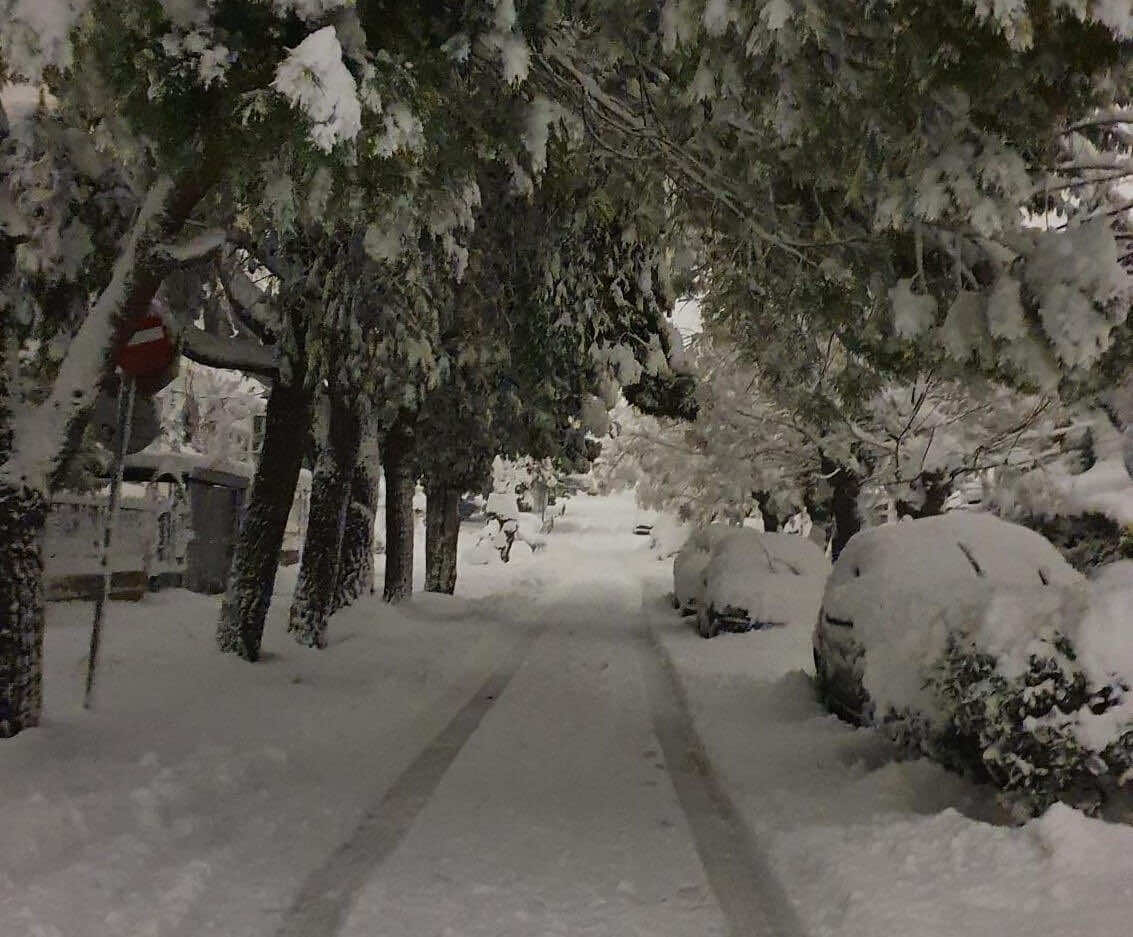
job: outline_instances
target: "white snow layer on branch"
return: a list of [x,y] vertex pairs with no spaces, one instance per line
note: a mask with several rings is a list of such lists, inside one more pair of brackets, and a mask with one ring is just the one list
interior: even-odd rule
[[320,149],[329,152],[337,143],[354,140],[361,128],[361,108],[355,80],[343,62],[341,47],[334,26],[325,26],[305,38],[278,67],[272,86],[312,120],[311,139]]
[[200,259],[217,250],[224,245],[226,238],[226,232],[222,229],[214,229],[200,234],[186,241],[168,244],[162,244],[155,247],[155,252],[163,255],[179,263],[185,263]]
[[216,336],[195,327],[187,327],[182,333],[182,353],[193,361],[210,367],[236,370],[273,377],[280,371],[273,347],[266,346],[255,340],[237,336],[224,337]]
[[70,344],[47,400],[19,416],[15,423],[15,456],[3,466],[2,472],[15,483],[45,490],[56,461],[64,450],[71,423],[77,414],[90,407],[98,390],[106,359],[116,338],[119,321],[137,270],[138,243],[164,213],[173,182],[168,176],[162,176],[151,188],[115,263],[110,281],[94,303]]
[[893,310],[895,330],[900,337],[911,339],[925,332],[934,324],[937,307],[936,301],[932,296],[913,294],[912,289],[912,279],[900,279],[890,291],[889,295]]
[[9,78],[22,78],[33,83],[38,83],[45,68],[54,66],[64,70],[72,64],[71,30],[88,5],[89,0],[4,0],[0,5],[0,57],[9,72]]
[[[974,8],[978,17],[995,22],[1014,47],[1027,49],[1032,43],[1033,26],[1027,10],[1028,0],[968,0],[968,4]],[[1055,0],[1053,6],[1063,9],[1084,22],[1096,22],[1106,27],[1115,35],[1122,38],[1133,37],[1133,9],[1128,0]]]

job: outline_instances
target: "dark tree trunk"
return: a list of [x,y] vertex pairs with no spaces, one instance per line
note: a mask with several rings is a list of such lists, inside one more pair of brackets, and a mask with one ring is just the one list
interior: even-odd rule
[[326,646],[327,621],[331,612],[337,584],[353,473],[359,449],[359,422],[350,405],[340,398],[331,397],[317,429],[317,453],[312,488],[311,504],[298,580],[290,612],[289,629],[298,643],[311,647],[322,648]]
[[361,443],[351,479],[349,501],[342,544],[339,573],[332,608],[332,612],[350,604],[361,595],[373,592],[373,557],[375,517],[378,498],[381,468],[375,427],[371,420]]
[[457,561],[459,529],[460,525],[459,510],[460,491],[441,482],[433,482],[426,486],[426,519],[425,523],[426,541],[425,549],[426,559],[425,591],[454,594],[457,576]]
[[47,511],[47,498],[40,492],[24,486],[0,484],[0,738],[8,738],[39,723],[42,701],[42,667],[44,624],[41,539]]
[[861,527],[861,520],[858,503],[861,486],[861,478],[844,466],[839,466],[824,457],[822,463],[822,472],[828,479],[832,492],[830,513],[833,519],[833,531],[831,547],[832,558],[836,559],[848,541]]
[[901,514],[915,518],[937,516],[943,513],[945,503],[952,490],[952,482],[939,472],[927,473],[921,477],[920,486],[924,494],[923,502],[918,506],[902,501],[898,503],[898,508]]
[[271,600],[288,518],[292,505],[312,416],[311,395],[305,389],[276,382],[271,389],[266,412],[265,431],[253,484],[243,513],[217,632],[218,645],[222,651],[238,654],[251,662],[259,657],[265,620]]
[[757,492],[755,497],[757,506],[759,508],[765,532],[775,532],[779,530],[779,518],[771,508],[770,503],[771,499],[769,493],[765,492]]
[[410,598],[413,587],[413,547],[414,527],[413,500],[416,484],[416,475],[414,461],[414,439],[412,429],[400,418],[386,435],[383,464],[386,487],[386,557],[383,599],[394,604]]

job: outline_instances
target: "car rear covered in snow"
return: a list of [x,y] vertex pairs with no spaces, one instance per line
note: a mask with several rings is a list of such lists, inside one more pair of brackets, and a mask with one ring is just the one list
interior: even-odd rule
[[830,570],[830,563],[819,546],[798,534],[766,533],[748,528],[730,528],[730,532],[715,543],[704,571],[703,592],[697,610],[697,631],[707,639],[723,631],[741,632],[812,619],[821,598],[823,585]]
[[673,568],[673,604],[683,614],[693,614],[699,606],[704,586],[704,573],[710,559],[713,547],[726,536],[740,529],[726,524],[712,524],[693,531],[675,557]]

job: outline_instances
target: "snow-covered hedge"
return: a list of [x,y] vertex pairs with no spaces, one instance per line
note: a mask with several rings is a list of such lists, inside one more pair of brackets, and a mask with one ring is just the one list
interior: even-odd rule
[[1068,566],[1050,544],[1033,532],[986,515],[959,514],[893,525],[863,534],[850,542],[832,573],[816,634],[816,659],[829,655],[820,667],[820,684],[845,690],[847,673],[858,679],[868,703],[861,713],[903,744],[954,769],[994,783],[1019,815],[1035,814],[1061,799],[1093,812],[1111,791],[1133,780],[1133,586],[1119,573],[1088,582]]
[[1026,525],[1039,532],[1053,543],[1072,566],[1083,572],[1123,559],[1133,559],[1133,530],[1122,525],[1112,518],[1096,512],[1074,515],[1060,515],[1047,518],[1033,518],[1025,521]]

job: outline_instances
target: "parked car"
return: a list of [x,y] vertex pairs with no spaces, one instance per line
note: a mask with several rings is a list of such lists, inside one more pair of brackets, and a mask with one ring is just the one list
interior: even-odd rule
[[711,638],[722,632],[743,632],[800,621],[811,621],[820,602],[825,581],[830,571],[830,562],[817,544],[798,534],[767,533],[750,528],[733,528],[713,545],[703,576],[703,585],[697,609],[697,630],[702,637]]
[[709,562],[711,550],[715,543],[727,535],[740,529],[726,524],[711,524],[693,531],[675,556],[673,568],[673,604],[682,614],[689,615],[694,614],[699,604],[704,585],[704,572]]
[[1034,531],[984,513],[964,511],[870,528],[855,535],[842,551],[829,577],[813,634],[813,651],[819,692],[829,710],[856,725],[872,720],[873,705],[863,679],[868,659],[873,672],[887,683],[919,681],[924,660],[916,659],[918,643],[908,629],[921,629],[928,647],[928,630],[948,621],[949,627],[963,624],[963,619],[979,616],[998,588],[1032,591],[1072,584],[1082,579],[1051,543]]

